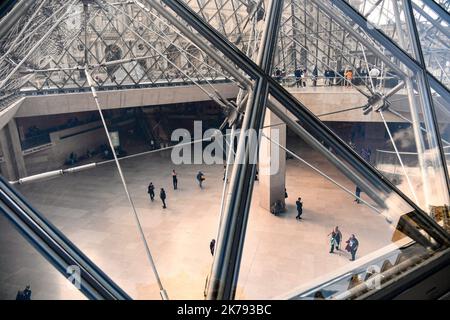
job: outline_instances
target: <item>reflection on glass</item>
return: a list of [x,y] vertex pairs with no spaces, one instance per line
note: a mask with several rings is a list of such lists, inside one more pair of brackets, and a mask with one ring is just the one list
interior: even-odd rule
[[413,56],[413,51],[411,43],[408,39],[409,32],[407,26],[405,15],[403,8],[402,1],[396,0],[381,1],[375,0],[358,0],[349,2],[359,13],[365,17],[372,27],[381,31],[406,51]]
[[438,87],[437,88],[438,84],[433,84],[431,87],[434,106],[436,114],[440,136],[442,146],[444,151],[445,157],[447,164],[448,168],[450,165],[450,115],[449,100],[450,96],[448,94],[444,96],[438,93],[441,92],[446,93],[441,90],[437,91]]
[[[349,20],[345,17],[333,17],[327,4],[309,1],[309,10],[293,1],[291,6],[286,6],[284,12],[285,19],[280,30],[279,43],[280,50],[275,59],[275,70],[274,75],[291,93],[317,116],[365,160],[374,166],[394,183],[404,193],[424,210],[430,213],[431,207],[448,204],[448,197],[445,176],[435,133],[434,123],[427,97],[425,82],[421,75],[402,64],[381,44],[369,39],[362,41],[366,36],[365,32],[356,33],[348,26]],[[391,24],[399,44],[404,48],[411,47],[408,41],[412,39],[406,26],[405,9],[402,3],[397,1],[352,1],[352,5],[358,7],[359,12],[379,17],[380,13],[374,14],[375,10],[382,11],[395,16],[383,18]],[[300,14],[298,19],[291,18],[293,9]],[[285,75],[277,76],[277,70],[285,70]],[[389,61],[384,57],[391,57]]]
[[23,291],[28,285],[31,292],[29,295],[32,300],[76,300],[85,299],[84,295],[66,278],[62,275],[32,247],[4,216],[0,214],[0,272],[2,285],[0,287],[0,300],[12,300],[17,299],[18,292]]
[[[114,281],[135,299],[160,299],[160,288],[149,261],[150,249],[164,288],[171,299],[203,299],[214,257],[220,213],[229,185],[222,163],[205,163],[201,141],[205,130],[226,126],[242,112],[234,104],[239,88],[230,73],[242,81],[241,70],[221,70],[212,58],[144,4],[103,1],[94,6],[77,3],[70,11],[70,17],[48,41],[46,48],[31,56],[15,78],[5,86],[6,105],[24,103],[0,132],[1,172],[41,212]],[[433,96],[438,122],[435,129],[423,74],[369,37],[368,28],[376,27],[417,60],[402,1],[349,1],[371,24],[359,27],[328,1],[294,0],[285,2],[272,76],[309,110],[294,104],[274,107],[292,129],[275,143],[271,131],[260,142],[259,178],[254,187],[236,298],[243,299],[273,298],[328,299],[356,299],[383,287],[383,283],[448,247],[437,226],[425,214],[435,217],[449,202],[439,143],[441,139],[446,155],[450,142],[448,107],[450,99],[434,87]],[[266,8],[252,1],[185,1],[204,19],[250,57],[256,58]],[[39,298],[72,297],[53,276],[40,278],[24,266],[29,261],[5,246],[1,274],[5,280],[5,296],[29,283]],[[442,48],[446,27],[420,0],[413,2],[429,71],[443,83],[448,79]],[[178,137],[190,146],[181,154],[192,161],[178,164],[170,154],[176,142],[171,136],[179,129],[186,129]],[[111,147],[87,82],[92,76],[111,140]],[[276,175],[268,175],[263,169],[274,162],[280,164]],[[284,128],[270,112],[265,125]],[[12,244],[15,252],[27,252],[25,242]],[[41,290],[41,281],[48,283],[55,297]],[[124,176],[118,173],[114,156],[118,157]],[[29,47],[18,44],[18,57]],[[14,238],[6,230],[1,236],[9,241]],[[37,275],[46,268],[37,263]],[[202,120],[202,127],[197,129],[194,120]],[[133,208],[140,219],[136,225]],[[127,198],[122,183],[130,190]],[[26,176],[42,174],[39,179]],[[150,192],[149,182],[156,188]]]
[[[418,213],[414,211],[392,193],[385,198],[386,208],[382,209],[365,192],[358,192],[355,184],[350,181],[319,153],[291,132],[287,139],[287,149],[286,172],[272,177],[271,184],[260,174],[254,189],[239,280],[236,293],[237,299],[269,299],[278,298],[287,299],[345,299],[360,298],[365,294],[379,289],[387,281],[445,248],[440,241],[423,235],[427,233],[417,222]],[[279,195],[285,204],[285,209],[275,215],[264,206],[268,192]],[[357,239],[358,245],[355,255],[356,260],[352,262],[352,251],[349,245],[353,242],[352,235]],[[287,199],[278,182],[283,179],[285,173]],[[303,205],[301,219],[297,218],[299,214],[297,203],[299,197]],[[333,237],[337,226],[339,230],[339,237]],[[272,152],[277,147],[274,142]]]
[[414,0],[412,3],[414,14],[425,62],[428,70],[437,79],[448,88],[450,88],[450,64],[449,59],[450,49],[448,45],[448,40],[450,33],[448,23],[428,6],[426,1],[418,0]]

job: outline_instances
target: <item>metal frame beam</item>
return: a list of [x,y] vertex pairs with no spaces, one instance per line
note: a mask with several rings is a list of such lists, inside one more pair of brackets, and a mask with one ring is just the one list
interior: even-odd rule
[[14,225],[30,244],[34,246],[64,277],[70,277],[69,271],[79,268],[80,281],[74,284],[79,285],[79,289],[88,299],[103,300],[130,300],[131,298],[119,287],[55,227],[51,224],[5,181],[0,176],[0,212]]
[[[259,133],[263,126],[268,96],[269,85],[265,76],[257,78],[253,89],[249,96],[238,145],[238,151],[236,155],[236,160],[230,182],[229,193],[221,223],[208,291],[208,299],[229,300],[234,298],[236,290],[248,218],[252,196],[256,168],[255,159],[253,141],[247,143],[246,131]],[[276,48],[273,44],[277,41],[283,8],[283,0],[271,0],[266,18],[266,23],[259,50],[258,63],[264,73],[270,73]]]
[[[421,209],[375,169],[364,161],[363,159],[316,117],[303,105],[293,97],[278,83],[232,44],[222,35],[196,15],[189,6],[179,0],[162,0],[166,5],[191,26],[202,36],[234,63],[240,66],[242,70],[254,79],[264,78],[268,81],[270,94],[298,119],[302,120],[310,128],[308,132],[296,122],[287,116],[285,112],[269,101],[267,106],[292,128],[297,130],[296,132],[307,138],[320,150],[322,154],[330,160],[340,161],[317,141],[314,136],[324,139],[351,167],[350,172],[343,172],[354,182],[359,180],[361,174],[364,178],[365,185],[369,184],[377,191],[386,195],[394,192],[415,210],[419,219],[426,222],[427,226],[433,226],[434,231],[427,227],[428,232],[448,242],[449,236],[440,226],[425,213]],[[342,166],[338,166],[339,170],[343,170]],[[370,194],[371,190],[364,190]],[[378,200],[377,204],[382,205]]]
[[[274,112],[278,113],[287,124],[309,142],[311,142],[325,156],[342,170],[346,173],[347,177],[357,183],[368,185],[362,181],[355,172],[365,177],[381,192],[388,193],[394,190],[410,203],[413,207],[418,209],[416,205],[405,196],[394,186],[372,167],[364,162],[363,159],[316,117],[302,104],[294,98],[281,86],[245,55],[230,43],[220,34],[200,18],[185,4],[179,0],[163,0],[174,12],[180,16],[190,24],[204,37],[210,41],[213,46],[217,48],[234,63],[241,66],[242,70],[252,77],[266,77],[270,85],[270,93],[285,107],[293,114],[307,124],[312,134],[309,133],[296,122],[286,116],[285,112],[279,110],[274,104],[269,101],[268,106]],[[312,137],[314,136],[319,137],[327,142],[335,150],[339,152],[344,160],[351,165],[351,169],[342,166],[342,162]],[[378,204],[383,206],[383,202],[380,198]],[[370,189],[365,190],[365,192],[372,193]]]
[[435,112],[435,108],[427,75],[428,72],[423,53],[418,30],[414,16],[414,10],[410,0],[403,0],[404,9],[408,28],[415,53],[418,58],[421,65],[421,70],[417,74],[418,81],[417,85],[418,89],[422,94],[420,96],[425,109],[423,113],[424,120],[430,128],[429,131],[432,131],[430,137],[433,144],[432,148],[437,147],[439,151],[440,159],[439,161],[443,171],[445,181],[447,185],[447,201],[450,193],[450,180],[449,173],[447,168],[444,150],[440,137],[439,126]]

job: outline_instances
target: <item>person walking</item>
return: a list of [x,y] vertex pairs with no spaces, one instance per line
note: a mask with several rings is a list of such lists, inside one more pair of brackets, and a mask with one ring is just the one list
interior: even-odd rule
[[296,88],[297,88],[301,87],[302,73],[302,72],[298,67],[294,72]]
[[350,69],[346,71],[344,75],[345,77],[345,87],[351,88],[353,79],[353,71]]
[[204,187],[202,185],[202,184],[205,179],[205,178],[204,174],[200,171],[199,171],[196,177],[197,180],[199,184],[200,188]]
[[371,157],[371,151],[369,147],[364,147],[366,148],[362,148],[361,153],[362,158],[369,163],[370,163]]
[[277,82],[281,83],[281,78],[282,78],[281,74],[281,70],[277,67],[275,71],[275,78]]
[[301,218],[302,212],[303,204],[301,199],[300,196],[296,202],[296,206],[298,214],[297,213],[296,219],[299,220],[303,218]]
[[377,67],[372,67],[369,72],[369,76],[372,80],[373,85],[376,87],[378,84],[378,77],[379,77],[381,72],[380,71]]
[[148,184],[148,189],[147,191],[150,197],[150,199],[153,203],[155,195],[154,190],[155,188],[152,182],[150,182],[149,186]]
[[307,85],[307,69],[305,68],[302,73],[302,84],[305,89]]
[[177,174],[174,168],[172,171],[173,184],[174,190],[177,190],[177,182],[178,184]]
[[330,70],[330,86],[334,86],[336,81],[336,72],[334,70]]
[[165,188],[161,188],[160,194],[160,198],[163,204],[163,209],[166,209],[167,208],[165,200],[166,200],[166,193],[164,189]]
[[353,201],[356,202],[358,204],[362,203],[361,202],[361,190],[358,185],[357,187],[356,185],[355,195],[356,199]]
[[313,86],[315,87],[317,86],[318,76],[319,73],[317,65],[316,65],[314,69],[313,68],[312,78],[313,82]]
[[330,238],[330,249],[329,253],[334,253],[334,249],[336,244],[336,235],[335,230],[331,230],[333,231],[329,234],[328,235]]
[[340,246],[342,239],[342,235],[341,231],[340,231],[338,226],[336,226],[334,231],[335,235],[335,247],[339,252],[340,250]]
[[210,243],[210,251],[212,256],[214,256],[215,245],[216,241],[215,239],[212,239]]
[[346,250],[351,253],[351,257],[350,261],[355,261],[356,253],[358,249],[359,245],[359,242],[353,233],[350,238],[345,242],[347,243]]

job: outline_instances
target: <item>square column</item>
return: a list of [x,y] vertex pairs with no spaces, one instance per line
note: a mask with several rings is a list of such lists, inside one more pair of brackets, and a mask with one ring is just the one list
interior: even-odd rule
[[22,178],[27,176],[27,172],[23,155],[22,150],[21,143],[15,119],[12,119],[8,124],[8,128],[9,132],[10,140],[11,145],[15,162],[18,178]]
[[11,181],[17,179],[13,164],[14,163],[9,146],[8,139],[8,133],[6,129],[2,128],[0,131],[0,146],[3,159],[3,161],[0,165],[2,174],[7,180]]
[[[262,135],[260,143],[259,158],[259,178],[260,206],[269,211],[271,207],[276,201],[280,200],[285,207],[285,191],[286,169],[286,152],[276,144],[270,141]],[[265,136],[285,147],[286,145],[286,124],[268,109],[264,121],[264,127],[263,132]]]

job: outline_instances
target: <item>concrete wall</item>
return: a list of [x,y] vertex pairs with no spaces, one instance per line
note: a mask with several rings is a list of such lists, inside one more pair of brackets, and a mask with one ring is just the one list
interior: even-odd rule
[[25,100],[26,100],[26,98],[22,98],[17,101],[13,103],[9,106],[0,111],[0,129],[1,129],[7,125],[16,114]]
[[[51,133],[50,135],[52,146],[44,150],[33,153],[25,156],[25,162],[29,175],[61,168],[72,151],[79,156],[84,155],[88,149],[92,150],[107,142],[107,138],[103,128],[101,126],[101,122],[94,122],[88,124]],[[85,132],[82,131],[93,129],[93,130]]]
[[[301,89],[289,89],[293,96],[307,107],[311,111],[316,115],[320,115],[360,106],[367,104],[367,98],[354,89],[346,89],[342,87],[309,87]],[[354,110],[346,112],[319,117],[323,121],[365,122],[381,122],[380,114],[371,112],[367,115],[363,114],[362,110]],[[384,113],[387,122],[405,122],[389,113]],[[396,110],[407,109],[407,100],[402,99],[402,101],[397,103]],[[403,97],[405,95],[397,95],[392,98],[396,100]],[[399,109],[399,104],[404,104],[401,109]]]
[[[114,109],[132,107],[148,106],[172,104],[190,102],[207,101],[212,100],[196,86],[190,85],[188,86],[167,87],[132,89],[109,91],[99,91],[98,93],[101,106],[105,109]],[[16,116],[17,117],[26,117],[79,112],[97,110],[91,92],[80,93],[60,94],[37,96],[27,96]],[[223,97],[228,99],[235,98],[239,88],[233,84],[215,84],[214,86]]]

